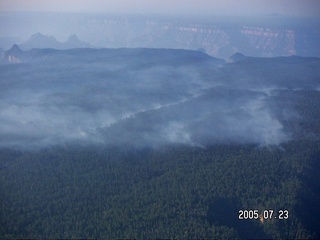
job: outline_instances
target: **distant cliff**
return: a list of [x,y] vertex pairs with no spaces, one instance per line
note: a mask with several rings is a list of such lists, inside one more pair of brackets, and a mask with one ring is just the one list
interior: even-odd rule
[[212,56],[226,59],[231,55],[237,52],[240,52],[248,56],[267,57],[299,55],[304,56],[315,56],[320,57],[320,27],[317,25],[309,25],[309,22],[300,22],[296,19],[269,18],[257,21],[256,19],[230,19],[194,20],[190,19],[142,18],[125,17],[121,18],[109,17],[97,19],[83,19],[83,29],[80,35],[87,35],[88,41],[95,45],[99,46],[116,48],[117,47],[137,47],[191,49],[191,50],[202,49],[208,54]]
[[48,48],[61,49],[82,48],[88,48],[93,47],[93,46],[86,42],[79,40],[79,39],[76,34],[70,35],[70,36],[67,41],[63,42],[59,42],[54,36],[50,36],[44,35],[40,33],[36,33],[31,36],[27,41],[23,42],[19,45],[22,50],[27,50],[35,48]]
[[5,51],[2,57],[1,62],[4,63],[21,63],[24,56],[24,52],[20,49],[18,45],[14,44],[11,49],[7,51]]
[[213,66],[220,66],[225,64],[225,60],[212,57],[200,51],[177,49],[162,49],[140,48],[131,48],[111,49],[105,48],[101,49],[87,48],[77,48],[61,50],[48,48],[42,49],[21,50],[20,46],[15,44],[9,50],[4,52],[3,56],[0,62],[5,64],[10,63],[14,64],[19,63],[37,63],[35,64],[50,63],[54,64],[61,63],[72,62],[81,62],[85,63],[90,62],[98,62],[103,61],[109,64],[118,64],[126,66],[127,62],[140,62],[142,58],[147,66],[151,66],[157,64],[161,61],[163,65],[177,66],[182,64],[196,66],[196,65]]
[[[9,41],[13,44],[17,42],[22,50],[26,50],[34,48],[53,48],[58,49],[83,48],[95,46],[105,48],[162,48],[196,50],[200,50],[214,57],[226,59],[233,54],[239,52],[246,56],[261,57],[289,56],[294,55],[320,57],[320,21],[315,19],[292,18],[279,15],[263,16],[253,18],[245,17],[225,17],[197,18],[170,16],[145,16],[94,14],[53,14],[49,16],[33,13],[27,14],[29,21],[23,22],[12,15],[7,21],[12,23],[6,34],[12,38],[0,39],[0,48],[7,50]],[[36,31],[50,32],[49,36],[38,33],[34,35],[26,41],[12,42],[17,33],[22,32],[34,33],[35,28],[29,26],[37,26]],[[65,38],[69,35],[68,41],[60,42],[55,38]],[[75,35],[70,36],[70,28]]]

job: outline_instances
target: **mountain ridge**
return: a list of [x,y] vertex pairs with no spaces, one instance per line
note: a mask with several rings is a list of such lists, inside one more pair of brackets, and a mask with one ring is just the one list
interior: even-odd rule
[[147,64],[152,64],[152,62],[161,62],[165,63],[167,61],[178,64],[182,63],[198,64],[204,61],[210,61],[217,65],[221,65],[225,63],[225,60],[209,56],[201,51],[178,49],[144,48],[118,48],[114,49],[110,48],[102,48],[98,49],[94,48],[71,48],[73,49],[36,48],[24,51],[16,43],[12,48],[5,52],[1,62],[4,63],[15,63],[41,61],[48,61],[62,55],[69,58],[69,60],[74,59],[81,59],[84,61],[98,61],[100,57],[103,60],[107,60],[111,62],[118,61],[115,57],[125,59],[137,57],[141,58],[148,57],[148,61],[145,60]]
[[[3,51],[0,63],[16,63],[40,61],[46,60],[47,61],[51,58],[55,58],[59,56],[69,57],[69,60],[77,58],[82,59],[85,61],[96,61],[100,58],[104,61],[110,59],[107,61],[120,61],[113,58],[114,57],[121,58],[144,57],[148,57],[150,66],[154,60],[155,62],[167,60],[173,64],[178,58],[181,63],[199,64],[204,61],[210,61],[215,62],[216,65],[222,65],[226,63],[237,63],[245,60],[250,61],[259,60],[257,61],[262,61],[274,59],[320,59],[317,57],[307,57],[295,55],[287,56],[265,57],[248,56],[238,52],[233,54],[226,60],[219,58],[213,57],[202,51],[197,50],[181,49],[155,48],[96,48],[86,47],[60,49],[58,48],[35,48],[24,50],[20,45],[14,44],[9,50]],[[76,35],[71,35],[67,42],[71,42],[78,39]]]
[[[31,23],[40,25],[36,30],[65,40],[72,32],[94,46],[108,48],[118,48],[122,47],[135,48],[139,47],[156,48],[187,49],[193,50],[202,48],[211,56],[226,59],[234,53],[240,52],[247,56],[264,57],[286,56],[295,55],[320,57],[319,43],[320,39],[319,20],[278,16],[264,16],[252,18],[240,17],[188,18],[180,18],[176,16],[143,16],[111,15],[103,14],[99,15],[87,14],[76,15],[70,14],[57,15],[53,14],[51,19],[44,15],[28,14]],[[25,39],[35,32],[34,28],[28,28],[28,24],[22,22],[14,16],[9,16],[3,19],[10,21],[19,29],[13,28],[8,30],[6,39],[0,37],[0,47],[7,50],[15,43],[21,44],[22,40],[14,39],[22,29],[30,35],[22,37]],[[47,28],[49,24],[51,28],[49,32]]]
[[75,34],[70,35],[68,39],[64,42],[60,42],[53,36],[45,35],[38,32],[34,34],[26,41],[19,44],[19,45],[22,50],[29,50],[35,48],[51,48],[63,50],[65,49],[78,48],[93,48],[93,46],[89,43],[79,40],[78,36]]
[[[1,80],[3,84],[2,94],[4,99],[20,107],[16,109],[17,119],[21,119],[21,111],[25,111],[25,120],[15,123],[25,132],[37,125],[42,125],[43,129],[36,139],[35,145],[42,144],[53,134],[52,143],[58,142],[53,138],[62,136],[63,141],[101,141],[107,144],[133,144],[157,146],[167,142],[200,145],[215,143],[253,143],[265,145],[282,143],[290,139],[291,133],[302,134],[298,127],[283,127],[290,115],[296,116],[294,107],[291,102],[300,94],[317,97],[319,86],[320,58],[288,57],[262,58],[248,57],[244,60],[233,63],[227,63],[223,60],[214,58],[202,52],[191,50],[134,48],[104,49],[81,48],[64,50],[50,49],[35,49],[23,51],[16,45],[6,53],[6,63],[17,64],[13,67],[1,64]],[[58,124],[62,130],[46,126],[46,118],[58,116],[55,109],[59,109],[59,118],[66,114],[65,119]],[[280,108],[281,98],[285,99],[288,95],[290,101]],[[88,120],[80,122],[74,128],[74,120],[84,117]],[[16,142],[21,142],[19,134],[15,130]],[[13,111],[6,102],[5,107],[9,113]],[[12,101],[12,95],[20,97]],[[43,100],[48,107],[43,108]],[[30,115],[30,111],[35,113],[35,117]],[[19,88],[22,83],[25,90]],[[31,132],[38,132],[38,127]],[[34,109],[34,104],[40,105]]]

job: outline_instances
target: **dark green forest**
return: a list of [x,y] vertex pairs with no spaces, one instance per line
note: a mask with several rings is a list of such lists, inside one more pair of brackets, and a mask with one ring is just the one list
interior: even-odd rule
[[[320,239],[320,122],[319,59],[294,57],[286,58],[247,59],[230,64],[220,65],[220,61],[198,52],[148,50],[144,49],[94,50],[89,49],[62,51],[44,49],[31,51],[27,54],[39,53],[40,60],[34,64],[2,65],[2,80],[1,119],[0,160],[0,239]],[[102,136],[103,144],[98,144],[94,141],[63,141],[76,131],[95,140]],[[178,139],[185,137],[185,128],[193,134],[196,144]],[[241,211],[259,213],[252,219],[239,219]],[[121,63],[121,68],[114,70],[105,70],[113,61]],[[119,120],[109,126],[106,120],[111,116],[119,116]],[[53,70],[50,62],[40,65],[50,55],[52,63],[61,64]],[[85,61],[96,61],[97,57],[109,60],[92,64]],[[83,66],[73,61],[82,55]],[[158,68],[149,69],[160,57]],[[263,217],[265,212],[273,211],[272,217]],[[120,52],[127,62],[115,57]],[[158,139],[160,133],[165,133],[166,138]],[[89,135],[94,126],[97,134]],[[190,67],[194,61],[199,69]],[[145,79],[141,78],[143,71],[147,72]],[[120,118],[125,113],[136,113]],[[158,143],[148,145],[148,140]],[[180,66],[182,71],[173,71]],[[141,91],[141,86],[150,88]],[[273,124],[278,124],[272,133]],[[103,114],[106,108],[110,113]]]
[[[179,146],[173,146],[160,150],[70,147],[49,149],[36,152],[16,152],[9,150],[1,150],[1,238],[98,238],[102,239],[131,238],[144,239],[151,238],[278,238],[316,238],[319,233],[319,167],[320,141],[293,141],[278,147],[268,147],[225,145],[203,148]],[[273,219],[262,222],[256,219],[250,220],[238,220],[240,209],[257,209],[261,211],[268,209],[289,211],[289,219]]]
[[[287,129],[291,130],[295,139],[276,146],[269,146],[224,144],[202,147],[179,145],[171,145],[158,148],[105,147],[69,145],[38,150],[23,150],[1,149],[0,153],[1,239],[34,238],[66,239],[75,238],[122,239],[126,238],[147,239],[153,238],[188,239],[211,238],[220,239],[249,238],[302,239],[319,237],[320,209],[320,172],[319,110],[318,101],[319,95],[311,91],[302,91],[295,94],[295,102],[289,94],[280,94],[278,104],[294,106],[304,118],[297,120],[284,122]],[[261,221],[257,219],[247,219],[239,220],[239,210],[256,210],[260,212],[270,209],[275,211],[288,210],[289,215],[288,219],[274,219]]]

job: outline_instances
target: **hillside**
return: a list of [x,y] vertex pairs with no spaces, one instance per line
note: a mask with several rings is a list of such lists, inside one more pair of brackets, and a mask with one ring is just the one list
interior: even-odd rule
[[[319,173],[320,151],[320,58],[294,57],[257,58],[238,55],[229,63],[199,51],[168,49],[129,48],[111,49],[36,49],[24,51],[16,45],[4,53],[0,69],[0,238],[10,239],[25,238],[96,238],[104,239],[125,238],[173,238],[184,239],[215,238],[232,239],[236,238],[313,239],[319,238],[320,209],[318,203],[320,199]],[[241,210],[259,210],[251,218],[239,220]],[[268,210],[274,210],[271,218]],[[268,215],[261,219],[265,210]]]

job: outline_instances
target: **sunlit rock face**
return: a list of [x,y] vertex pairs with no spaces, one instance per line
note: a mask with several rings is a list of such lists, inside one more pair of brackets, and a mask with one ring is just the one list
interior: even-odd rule
[[180,26],[172,27],[166,26],[162,29],[166,32],[174,31],[176,36],[175,37],[177,44],[177,48],[196,49],[197,46],[203,48],[209,55],[219,57],[226,58],[228,54],[230,55],[237,51],[244,52],[249,55],[254,56],[268,57],[277,56],[289,56],[297,54],[295,43],[295,31],[291,29],[273,29],[260,27],[242,26],[238,26],[231,30],[223,26],[208,26],[196,25],[194,26]]
[[[300,22],[296,19],[276,18],[255,19],[241,18],[232,19],[222,18],[207,19],[203,20],[186,18],[182,19],[135,17],[111,17],[106,16],[99,18],[83,18],[83,27],[81,35],[87,35],[87,40],[95,46],[112,47],[139,47],[187,49],[191,50],[202,49],[211,56],[227,59],[231,55],[237,52],[240,52],[248,56],[263,57],[288,56],[294,55],[309,56],[320,56],[320,48],[318,42],[320,42],[320,34],[318,25],[308,25],[308,22]],[[100,32],[99,36],[95,35],[94,32]]]
[[260,52],[261,56],[273,56],[277,54],[281,56],[285,56],[296,55],[295,42],[295,34],[294,30],[290,29],[283,29],[279,30],[267,28],[255,27],[243,26],[241,32],[245,37],[252,48],[256,48],[256,52]]

